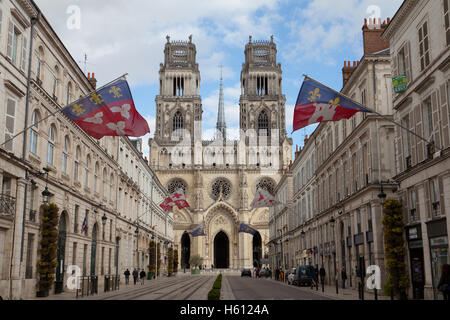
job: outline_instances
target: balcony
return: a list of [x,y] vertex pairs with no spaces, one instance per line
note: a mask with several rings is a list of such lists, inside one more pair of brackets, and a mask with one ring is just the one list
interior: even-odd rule
[[0,216],[14,216],[15,212],[15,208],[16,200],[15,198],[5,194],[0,194]]

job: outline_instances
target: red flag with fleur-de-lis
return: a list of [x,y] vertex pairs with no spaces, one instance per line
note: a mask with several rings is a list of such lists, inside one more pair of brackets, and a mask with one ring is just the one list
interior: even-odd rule
[[180,210],[184,208],[190,208],[190,206],[186,199],[185,195],[183,191],[184,190],[178,190],[178,191],[171,195],[171,198],[175,204]]
[[88,134],[96,139],[100,139],[106,136],[120,136],[141,137],[151,132],[147,122],[137,111],[127,81],[122,78],[73,103],[62,110],[62,113],[79,126]]

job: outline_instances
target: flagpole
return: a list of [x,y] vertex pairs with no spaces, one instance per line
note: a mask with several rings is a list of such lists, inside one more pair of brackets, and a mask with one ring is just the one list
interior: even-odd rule
[[[62,112],[65,108],[69,106],[70,104],[69,105],[59,109],[54,112],[50,114],[46,117],[35,123],[29,126],[11,138],[0,144],[0,146],[3,146],[9,142],[13,140],[19,136],[25,133],[30,129],[36,126],[60,112]],[[90,92],[82,98],[79,99],[71,103],[72,104],[84,99],[90,95],[101,90],[111,84],[122,78],[127,78],[125,77],[129,74],[127,73],[115,79],[104,85],[98,89],[95,90]]]
[[435,146],[434,142],[431,142],[427,140],[423,137],[410,130],[410,129],[405,127],[401,124],[383,115],[378,112],[367,107],[349,97],[344,94],[337,91],[314,79],[305,74],[302,75],[305,77],[305,80],[308,79],[317,83],[342,96],[343,96],[351,101],[365,109],[366,109],[373,113],[394,124],[407,131],[418,138],[424,141],[428,144],[432,144],[434,147],[440,151],[444,151],[442,149],[436,146]]

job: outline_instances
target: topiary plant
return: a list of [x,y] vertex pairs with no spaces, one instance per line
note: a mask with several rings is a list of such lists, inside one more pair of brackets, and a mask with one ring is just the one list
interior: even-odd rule
[[202,264],[203,266],[203,257],[202,259],[199,255],[195,255],[191,257],[189,262],[191,266],[192,266],[198,269]]
[[168,251],[168,274],[169,278],[171,275],[174,271],[174,267],[173,262],[174,262],[174,258],[173,254],[174,254],[173,248],[169,248]]
[[57,243],[58,239],[58,232],[57,228],[59,220],[59,208],[53,203],[49,204],[45,204],[41,206],[41,226],[40,255],[40,259],[38,263],[39,282],[38,285],[38,296],[47,296],[55,278],[55,269],[58,265],[57,260],[57,251],[58,247]]
[[156,276],[155,275],[155,269],[156,263],[155,259],[156,255],[156,245],[155,241],[151,240],[149,244],[149,253],[150,257],[149,258],[150,262],[148,268],[148,272],[152,273],[152,277]]
[[174,251],[174,256],[173,254],[174,260],[173,265],[174,273],[177,273],[178,271],[178,251],[176,248]]
[[385,261],[388,273],[387,286],[386,290],[393,291],[394,296],[402,300],[406,299],[406,292],[409,285],[409,276],[406,270],[406,264],[405,260],[406,254],[405,250],[404,229],[402,203],[396,200],[389,199],[385,202],[383,220],[384,234]]

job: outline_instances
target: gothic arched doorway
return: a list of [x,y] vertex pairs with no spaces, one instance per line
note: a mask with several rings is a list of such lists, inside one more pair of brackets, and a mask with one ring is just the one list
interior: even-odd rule
[[216,236],[214,240],[214,267],[220,269],[225,269],[229,268],[229,239],[227,235],[223,232],[221,230]]
[[58,241],[57,260],[58,264],[56,268],[56,273],[55,282],[56,280],[55,289],[55,294],[63,293],[64,283],[64,277],[65,269],[64,271],[65,259],[65,255],[66,239],[67,233],[66,224],[67,226],[66,219],[66,211],[63,211],[60,217],[58,231]]
[[91,274],[92,276],[96,275],[96,256],[97,238],[97,224],[95,224],[93,228],[92,235],[91,254]]
[[257,268],[260,268],[261,264],[262,254],[262,240],[259,232],[258,232],[254,235],[253,240],[253,266]]
[[184,269],[189,269],[190,267],[189,260],[190,262],[190,246],[191,246],[190,242],[190,237],[188,233],[184,233],[181,240],[181,268]]

